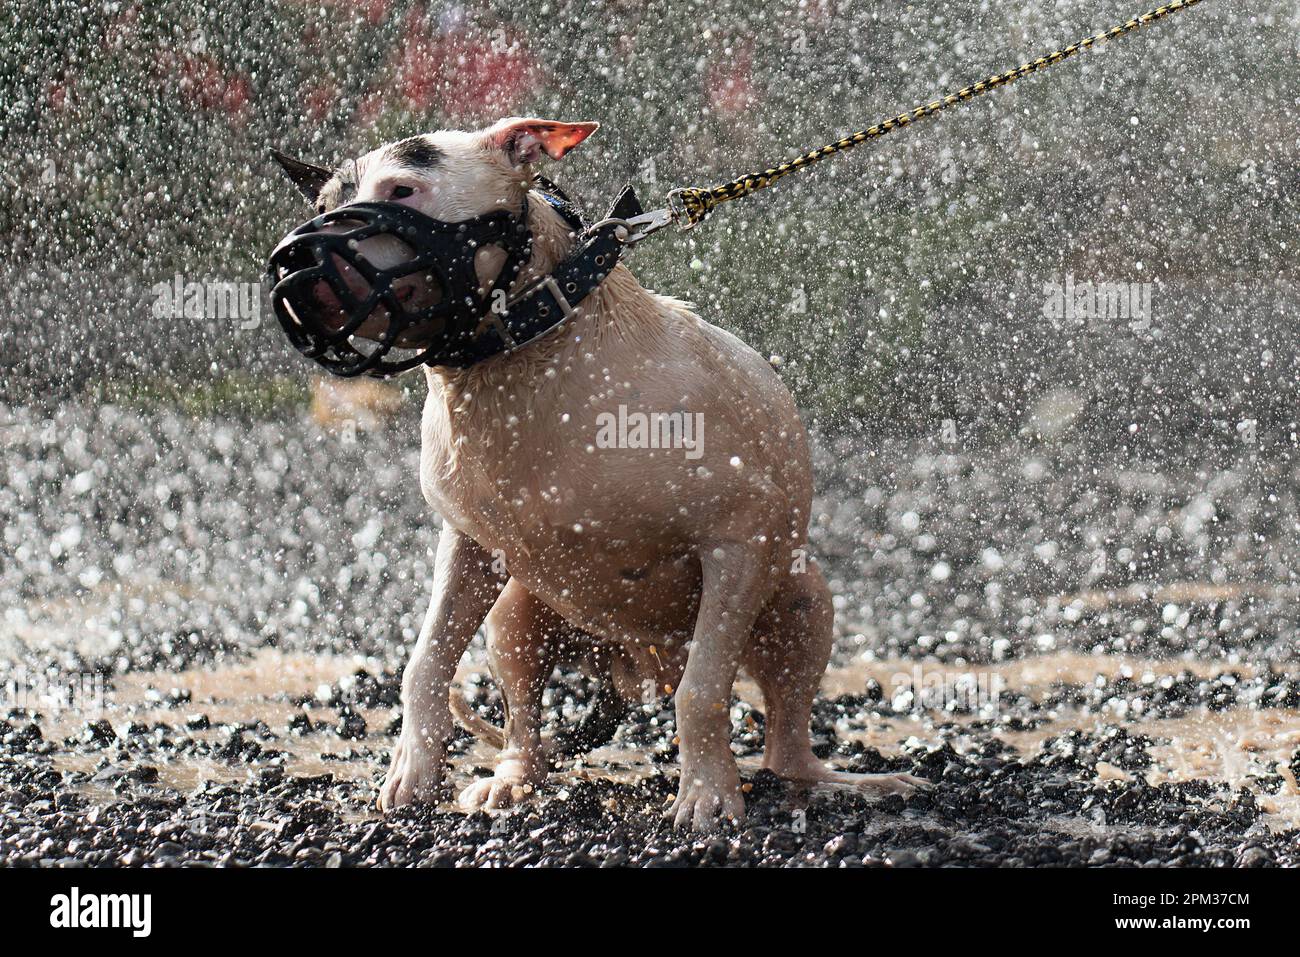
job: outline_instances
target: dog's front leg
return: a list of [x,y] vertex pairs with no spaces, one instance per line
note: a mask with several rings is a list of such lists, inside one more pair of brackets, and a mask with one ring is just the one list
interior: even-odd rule
[[767,551],[749,542],[734,542],[701,548],[702,591],[701,602],[685,671],[675,695],[681,769],[678,795],[669,813],[677,826],[692,826],[698,831],[712,828],[718,818],[743,819],[744,807],[738,770],[730,746],[730,698],[738,667],[764,597],[763,588],[769,571]]
[[442,786],[447,744],[453,730],[447,693],[461,657],[495,601],[505,578],[493,571],[492,556],[471,539],[444,523],[437,548],[432,600],[420,634],[403,675],[402,690],[403,715],[402,730],[378,801],[384,811],[416,801],[432,800]]

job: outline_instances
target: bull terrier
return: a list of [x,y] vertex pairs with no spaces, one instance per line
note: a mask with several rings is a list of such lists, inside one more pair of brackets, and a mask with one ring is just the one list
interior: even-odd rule
[[[824,766],[810,750],[809,715],[832,645],[832,598],[816,562],[804,556],[813,485],[807,439],[793,399],[767,361],[731,334],[699,318],[687,303],[646,290],[623,264],[617,266],[569,320],[538,341],[463,369],[425,366],[428,391],[421,422],[420,490],[442,521],[427,617],[403,674],[403,725],[378,802],[386,810],[440,796],[452,723],[448,694],[459,660],[480,626],[486,626],[493,673],[507,705],[504,745],[492,775],[461,794],[465,807],[503,807],[543,783],[549,767],[540,718],[543,688],[559,657],[599,649],[622,695],[637,698],[648,681],[674,697],[681,767],[677,796],[668,813],[676,826],[707,830],[745,814],[741,781],[730,745],[730,698],[738,670],[743,666],[762,691],[765,710],[764,767],[793,782],[836,783],[876,792],[906,793],[927,783],[907,774],[848,774]],[[436,220],[458,221],[501,209],[521,211],[543,157],[558,161],[597,129],[598,124],[510,118],[477,132],[439,131],[388,144],[333,170],[275,155],[319,213],[355,202],[400,202]],[[544,197],[533,195],[527,204],[533,251],[511,294],[547,276],[576,242],[571,227]],[[501,262],[485,250],[474,266],[486,290]]]

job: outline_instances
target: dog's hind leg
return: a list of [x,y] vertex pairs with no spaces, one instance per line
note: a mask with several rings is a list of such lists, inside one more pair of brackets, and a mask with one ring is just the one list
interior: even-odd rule
[[908,793],[929,783],[907,774],[853,774],[830,769],[812,753],[809,731],[812,704],[828,661],[832,642],[833,609],[829,589],[816,563],[809,562],[805,571],[791,574],[767,605],[755,627],[754,638],[745,653],[745,668],[759,685],[764,697],[765,719],[764,767],[785,779],[811,783],[835,783],[883,793]]
[[541,702],[545,685],[554,666],[554,640],[569,626],[554,612],[516,580],[510,580],[486,620],[489,665],[505,701],[506,719],[504,749],[498,757],[493,776],[475,781],[460,794],[460,804],[467,809],[505,807],[522,800],[544,781],[550,767],[541,736]]

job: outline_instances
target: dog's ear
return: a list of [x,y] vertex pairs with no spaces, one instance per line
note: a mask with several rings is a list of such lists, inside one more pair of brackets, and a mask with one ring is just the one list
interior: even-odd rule
[[544,154],[557,161],[598,129],[600,124],[596,122],[570,123],[532,118],[508,118],[500,121],[484,132],[488,142],[492,148],[504,151],[513,165],[518,166],[534,163]]
[[307,199],[309,203],[315,204],[321,190],[333,175],[331,170],[295,159],[274,148],[270,148],[271,156],[276,160],[290,180],[294,183]]

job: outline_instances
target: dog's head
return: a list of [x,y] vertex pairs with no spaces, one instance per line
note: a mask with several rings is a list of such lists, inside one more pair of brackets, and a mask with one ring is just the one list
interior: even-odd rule
[[[519,211],[533,177],[532,166],[543,157],[560,159],[598,128],[597,122],[569,123],[539,119],[508,118],[480,131],[441,131],[418,135],[390,143],[331,169],[295,159],[273,149],[271,154],[319,214],[360,202],[388,202],[409,207],[437,221],[457,222],[500,210]],[[390,237],[378,236],[364,241],[357,252],[380,269],[399,265],[411,256],[409,249]],[[441,290],[413,275],[393,287],[406,306],[417,309],[436,304]],[[507,256],[499,247],[485,245],[475,257],[474,268],[482,295],[495,281]],[[320,283],[313,306],[325,327],[341,330],[347,315],[327,284]],[[407,329],[396,344],[404,348],[420,348],[425,344],[419,327]],[[382,314],[360,326],[356,335],[375,340],[384,327]],[[364,284],[357,274],[340,261],[340,272],[355,294],[364,295]]]
[[332,170],[291,158],[273,149],[272,155],[319,214],[354,201],[387,201],[408,205],[431,218],[455,222],[501,208],[516,208],[532,177],[529,167],[543,156],[558,160],[598,129],[599,123],[569,123],[539,119],[507,118],[481,131],[470,132],[447,130],[417,135],[379,147]]

